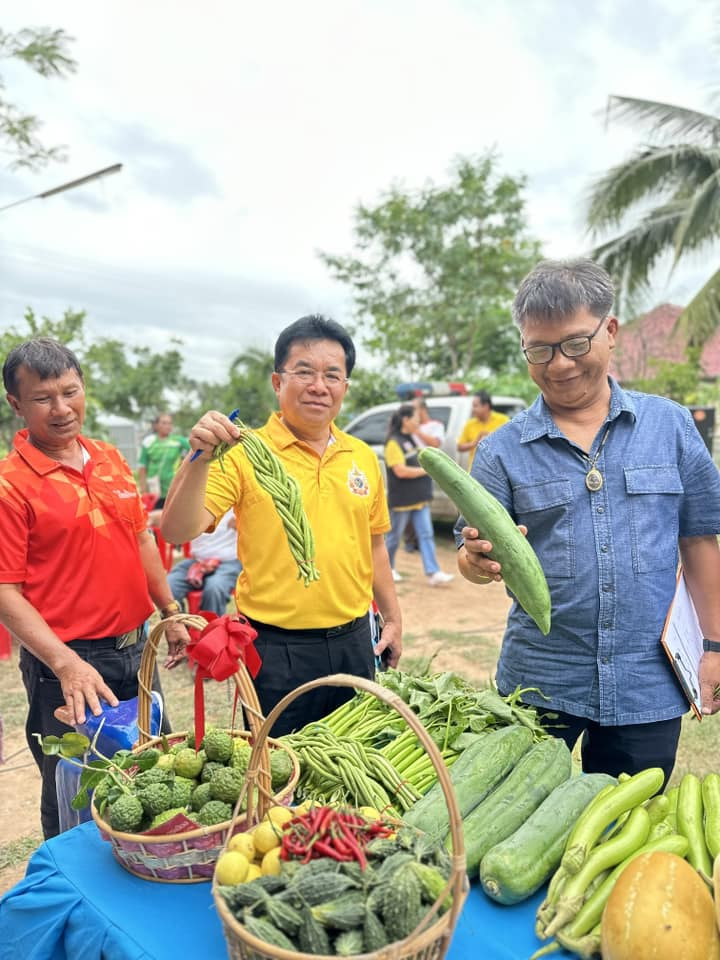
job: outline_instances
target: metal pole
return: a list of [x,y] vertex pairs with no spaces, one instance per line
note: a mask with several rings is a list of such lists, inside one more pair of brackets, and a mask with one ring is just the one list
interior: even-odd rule
[[122,170],[123,164],[117,163],[80,178],[65,183],[32,196],[11,203],[0,208],[1,212],[34,199],[43,199],[74,188],[91,181],[111,174],[118,173]]

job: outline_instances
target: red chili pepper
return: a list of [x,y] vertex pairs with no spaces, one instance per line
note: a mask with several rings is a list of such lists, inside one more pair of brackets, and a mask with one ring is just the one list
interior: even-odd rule
[[354,856],[358,861],[363,871],[367,868],[367,860],[363,851],[354,833],[347,825],[340,821],[339,826],[342,836],[349,846]]
[[322,840],[317,840],[313,846],[313,850],[322,855],[326,856],[335,860],[339,860],[343,859],[337,850],[327,842]]

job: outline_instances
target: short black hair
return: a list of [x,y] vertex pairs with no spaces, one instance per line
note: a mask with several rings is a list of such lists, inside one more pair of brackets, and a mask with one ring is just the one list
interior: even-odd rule
[[57,378],[68,370],[73,369],[77,372],[81,380],[84,381],[83,371],[75,354],[65,345],[49,337],[40,337],[21,343],[9,352],[3,366],[3,381],[6,392],[12,396],[17,397],[18,384],[17,375],[20,367],[25,366],[42,380]]
[[320,314],[312,314],[300,318],[281,331],[276,342],[274,352],[274,372],[280,372],[283,368],[292,346],[296,342],[303,342],[317,340],[330,340],[338,342],[342,347],[345,355],[346,369],[346,376],[350,377],[355,364],[356,355],[353,340],[345,328],[335,321]]
[[614,300],[614,287],[611,277],[603,267],[588,258],[579,258],[571,260],[544,260],[538,263],[522,282],[512,304],[512,314],[515,325],[522,331],[528,320],[565,320],[584,308],[599,319],[609,315]]
[[492,400],[490,394],[486,390],[482,389],[481,390],[475,391],[473,395],[475,397],[484,405],[489,405],[492,409]]

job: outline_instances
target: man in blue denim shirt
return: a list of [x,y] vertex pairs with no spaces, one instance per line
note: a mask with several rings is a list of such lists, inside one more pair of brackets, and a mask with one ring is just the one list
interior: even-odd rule
[[[552,600],[552,626],[546,638],[516,602],[511,607],[497,671],[497,686],[504,695],[519,687],[538,687],[548,699],[528,692],[525,701],[560,714],[557,732],[571,747],[582,732],[583,769],[618,774],[660,765],[670,777],[687,702],[659,640],[674,592],[679,557],[706,641],[700,668],[703,713],[715,713],[720,707],[712,692],[720,680],[720,556],[716,536],[720,531],[720,476],[687,410],[670,400],[622,389],[607,373],[619,323],[610,313],[614,292],[607,272],[589,260],[541,263],[524,279],[513,305],[513,317],[520,330],[529,373],[542,392],[532,406],[483,441],[475,457],[472,473],[525,529],[546,575]],[[460,518],[457,526],[460,572],[472,583],[502,579],[500,564],[486,557],[492,546]]]

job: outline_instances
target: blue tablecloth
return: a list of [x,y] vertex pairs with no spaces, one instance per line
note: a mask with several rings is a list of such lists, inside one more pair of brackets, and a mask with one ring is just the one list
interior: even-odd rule
[[[0,900],[0,960],[172,960],[193,956],[209,960],[225,960],[227,953],[221,923],[215,910],[210,883],[166,884],[136,878],[115,862],[109,843],[102,840],[94,823],[84,823],[43,844],[31,858],[25,878]],[[542,892],[520,905],[505,907],[492,903],[477,884],[473,884],[455,931],[447,960],[526,960],[540,945],[533,932],[535,914]],[[559,959],[571,956],[561,950],[553,955]]]

